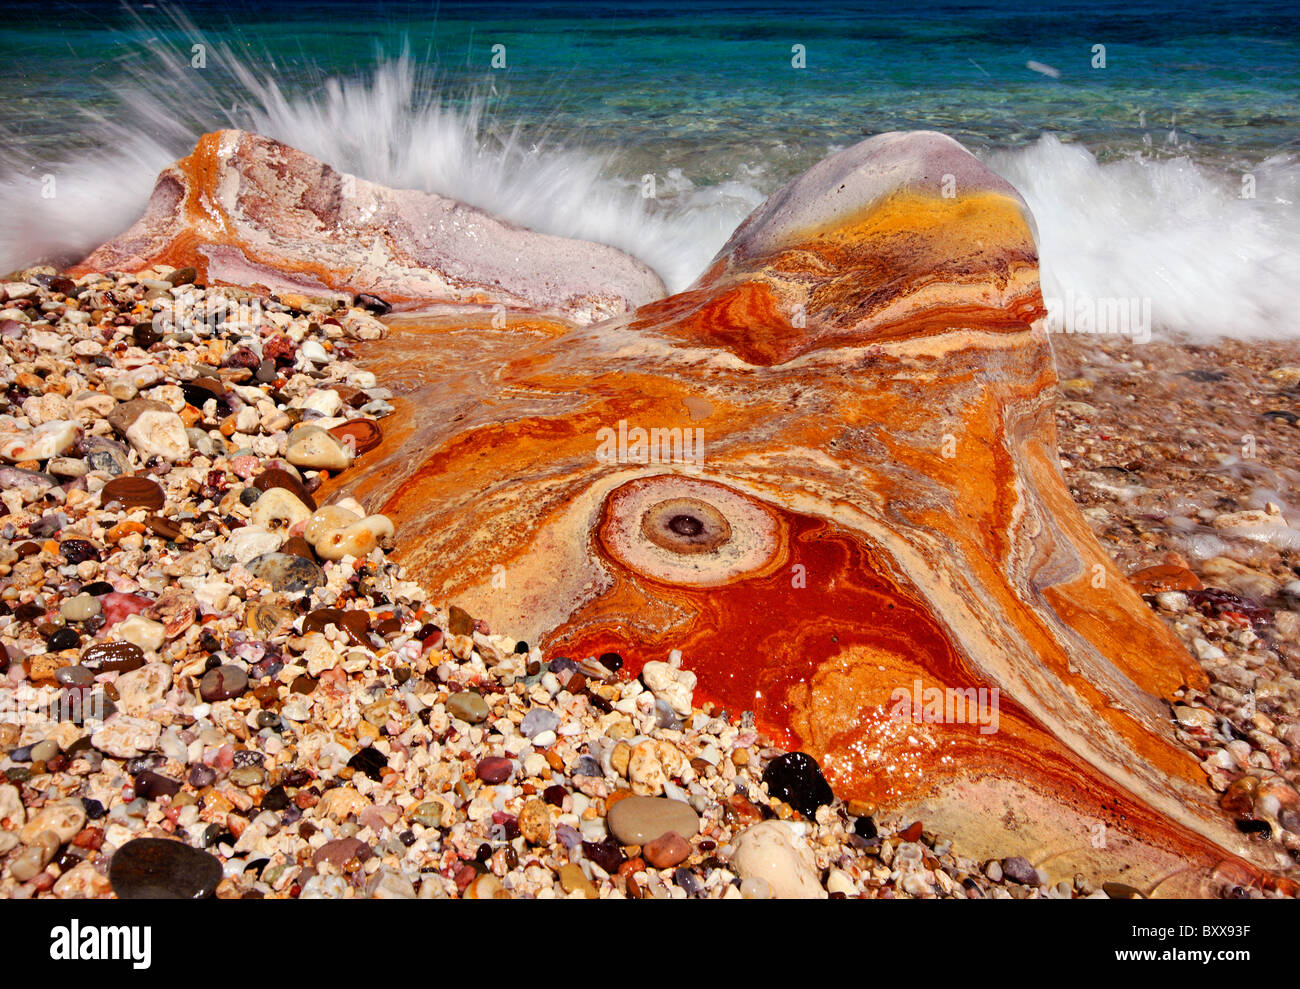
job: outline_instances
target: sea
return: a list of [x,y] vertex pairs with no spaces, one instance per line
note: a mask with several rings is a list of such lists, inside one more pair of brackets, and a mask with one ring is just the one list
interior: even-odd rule
[[1300,6],[1289,0],[958,2],[761,3],[741,2],[424,3],[344,0],[90,3],[44,1],[0,3],[0,270],[73,261],[128,227],[142,212],[159,169],[189,152],[199,134],[223,127],[245,128],[285,141],[341,169],[377,182],[452,196],[532,229],[612,244],[647,262],[675,292],[693,282],[747,214],[783,183],[826,156],[877,133],[908,129],[939,130],[958,139],[1021,191],[1036,218],[1045,296],[1143,300],[1158,332],[1190,338],[1298,336],[1300,320]]

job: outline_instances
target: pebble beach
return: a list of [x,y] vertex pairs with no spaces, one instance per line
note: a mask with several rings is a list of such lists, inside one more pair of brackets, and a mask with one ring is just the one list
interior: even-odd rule
[[[398,565],[403,536],[390,521],[330,492],[380,442],[388,417],[417,414],[364,367],[367,353],[383,347],[385,300],[270,296],[194,284],[195,271],[162,266],[133,275],[90,273],[71,280],[51,267],[13,271],[0,285],[0,501],[0,675],[5,677],[0,741],[0,897],[436,898],[1131,898],[1142,894],[1110,874],[1049,880],[1024,858],[967,859],[958,836],[834,797],[813,759],[763,738],[747,712],[719,710],[697,698],[691,657],[672,651],[630,676],[618,654],[557,657],[424,592]],[[1054,340],[1062,382],[1057,419],[1064,475],[1098,538],[1201,664],[1213,687],[1166,698],[1177,731],[1239,829],[1276,855],[1275,875],[1265,883],[1225,870],[1220,895],[1255,898],[1294,895],[1300,816],[1294,761],[1300,741],[1300,600],[1289,511],[1275,493],[1300,471],[1294,442],[1300,353],[1293,345],[1137,346],[1074,336]]]

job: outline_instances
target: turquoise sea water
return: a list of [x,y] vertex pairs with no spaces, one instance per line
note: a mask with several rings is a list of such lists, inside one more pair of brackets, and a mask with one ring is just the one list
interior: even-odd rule
[[[1036,6],[964,2],[801,5],[590,3],[227,3],[9,3],[0,25],[0,210],[0,267],[75,254],[126,227],[138,214],[158,169],[190,148],[199,132],[239,125],[271,134],[369,179],[448,193],[540,229],[615,243],[653,264],[676,289],[690,281],[744,215],[782,182],[831,152],[872,134],[894,129],[937,128],[963,141],[1021,188],[1039,220],[1046,281],[1055,289],[1151,295],[1159,322],[1188,331],[1289,333],[1299,280],[1300,8],[1285,2],[1069,2]],[[57,177],[59,196],[44,200],[34,191],[49,174]],[[646,174],[655,175],[655,199],[639,195]]]

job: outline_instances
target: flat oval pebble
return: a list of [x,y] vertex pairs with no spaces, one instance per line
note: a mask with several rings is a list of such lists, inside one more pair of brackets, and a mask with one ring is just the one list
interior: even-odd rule
[[472,724],[483,722],[489,716],[490,710],[488,704],[478,692],[470,690],[453,694],[446,702],[446,708],[449,715]]
[[609,831],[625,845],[644,845],[672,830],[688,840],[699,832],[699,816],[689,804],[666,797],[644,796],[631,796],[618,801],[608,810],[606,822]]
[[268,581],[274,591],[294,593],[309,591],[325,583],[324,571],[314,562],[295,555],[282,553],[269,553],[255,558],[246,565],[246,569],[257,578]]
[[129,672],[143,666],[145,662],[144,652],[138,645],[124,640],[93,644],[83,651],[80,658],[80,665],[93,673],[106,672]]
[[109,881],[118,899],[201,899],[213,896],[222,878],[222,867],[218,858],[178,841],[155,838],[139,838],[126,842],[112,857],[109,869]]
[[165,503],[165,493],[158,483],[146,477],[132,476],[120,476],[106,483],[101,492],[101,504],[107,506],[113,502],[117,502],[127,509],[141,507],[156,511],[161,510]]
[[247,690],[249,682],[247,674],[239,667],[227,664],[216,667],[206,672],[200,682],[200,694],[204,701],[211,702],[225,700],[240,696]]

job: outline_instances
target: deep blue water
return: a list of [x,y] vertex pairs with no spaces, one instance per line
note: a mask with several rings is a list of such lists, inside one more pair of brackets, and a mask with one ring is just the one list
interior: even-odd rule
[[[501,3],[206,2],[178,4],[9,3],[0,25],[0,76],[7,99],[0,103],[0,125],[27,143],[74,138],[80,108],[114,105],[108,91],[128,64],[148,70],[151,54],[165,50],[188,59],[192,43],[229,43],[247,65],[292,92],[317,90],[324,78],[366,71],[378,53],[395,56],[407,43],[417,61],[432,69],[451,100],[465,99],[472,89],[495,89],[495,109],[527,127],[645,150],[699,142],[709,148],[840,143],[883,130],[913,127],[940,128],[976,146],[1012,145],[1048,131],[1085,142],[1104,156],[1138,148],[1150,134],[1212,156],[1296,148],[1300,126],[1300,5],[1288,1],[1158,3],[1111,0],[1023,5],[967,2],[806,4],[730,3]],[[232,102],[241,95],[220,58],[209,57],[204,73]],[[168,16],[180,8],[195,31],[181,30]],[[794,45],[805,46],[806,68],[792,68]],[[494,45],[504,45],[505,69],[492,69]],[[1057,78],[1026,67],[1031,60],[1057,70]],[[1096,44],[1105,47],[1105,68],[1094,67]]]

